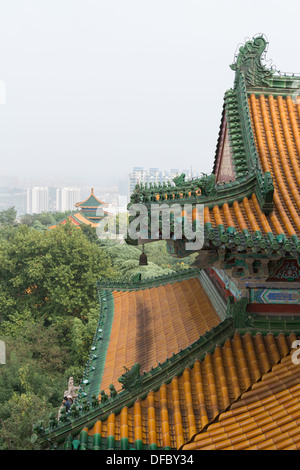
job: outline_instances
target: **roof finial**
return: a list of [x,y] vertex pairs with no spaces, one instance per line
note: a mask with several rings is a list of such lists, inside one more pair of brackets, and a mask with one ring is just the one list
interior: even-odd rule
[[229,66],[233,71],[243,71],[247,84],[251,86],[270,86],[269,80],[276,71],[272,69],[267,69],[265,65],[263,65],[261,61],[267,48],[268,42],[263,34],[260,34],[253,37],[253,39],[246,41],[244,45],[240,47],[235,57],[235,62]]
[[94,188],[91,188],[91,195],[94,195]]

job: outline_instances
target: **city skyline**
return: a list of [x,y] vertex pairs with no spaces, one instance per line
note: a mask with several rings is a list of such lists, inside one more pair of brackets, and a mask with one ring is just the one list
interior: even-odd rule
[[137,183],[151,183],[156,184],[173,180],[175,176],[185,173],[187,179],[202,176],[191,168],[156,168],[132,167],[126,178],[116,180],[110,184],[106,181],[101,185],[74,184],[74,181],[67,186],[64,181],[56,181],[51,178],[48,182],[50,184],[45,184],[45,178],[36,178],[30,183],[30,179],[26,178],[21,179],[15,176],[5,178],[0,176],[0,210],[5,210],[13,206],[16,208],[19,215],[46,212],[63,212],[67,210],[75,210],[75,203],[88,196],[92,186],[96,189],[97,194],[111,203],[115,205],[126,205],[129,201],[134,188]]
[[[197,171],[211,173],[221,118],[224,90],[233,86],[234,75],[230,67],[239,43],[259,32],[264,32],[270,42],[269,58],[281,65],[282,71],[289,72],[293,67],[300,71],[297,28],[290,28],[288,22],[280,22],[277,13],[280,1],[253,2],[246,16],[237,1],[201,3],[196,1],[184,2],[171,0],[153,1],[148,5],[136,0],[104,2],[91,0],[85,3],[75,0],[64,0],[40,3],[36,0],[8,2],[1,0],[0,33],[0,82],[5,85],[5,104],[0,104],[1,153],[0,176],[14,174],[19,177],[40,178],[63,176],[75,182],[79,179],[90,185],[124,178],[133,166],[178,168],[185,161]],[[291,14],[298,4],[293,1],[286,1],[286,8]],[[288,38],[289,48],[287,49],[282,37]],[[94,181],[89,182],[92,172]]]

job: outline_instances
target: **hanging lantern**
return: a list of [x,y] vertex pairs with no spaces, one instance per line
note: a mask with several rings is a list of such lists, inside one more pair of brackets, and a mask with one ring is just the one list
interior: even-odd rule
[[144,266],[148,265],[146,253],[145,255],[144,250],[144,244],[143,246],[143,251],[141,255],[140,256],[139,262],[139,266]]

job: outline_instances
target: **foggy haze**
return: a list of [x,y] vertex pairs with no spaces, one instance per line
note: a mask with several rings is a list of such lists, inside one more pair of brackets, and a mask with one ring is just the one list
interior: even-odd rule
[[233,86],[234,72],[228,67],[233,62],[237,46],[258,33],[264,33],[270,42],[267,57],[283,72],[300,72],[298,16],[300,3],[287,0],[284,4],[284,18],[281,13],[283,5],[280,1],[215,1],[205,2],[193,0],[54,0],[48,1],[0,0],[0,80],[5,83],[5,104],[0,106],[0,175],[15,175],[22,178],[36,176],[75,180],[90,184],[123,178],[136,166],[167,168],[192,168],[196,171],[212,172],[225,90]]

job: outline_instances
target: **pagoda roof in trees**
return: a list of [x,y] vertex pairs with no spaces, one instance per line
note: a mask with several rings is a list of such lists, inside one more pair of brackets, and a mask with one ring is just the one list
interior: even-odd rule
[[93,226],[91,227],[97,227],[99,220],[100,220],[105,216],[109,216],[108,212],[104,211],[103,212],[103,216],[96,216],[92,214],[87,217],[82,211],[78,211],[78,212],[73,213],[64,218],[56,224],[48,227],[49,229],[53,229],[59,225],[63,225],[67,223],[68,220],[72,225],[80,226],[81,224]]
[[103,209],[108,206],[108,203],[103,202],[98,199],[94,194],[94,190],[92,187],[90,196],[83,201],[74,205],[80,209],[61,219],[57,224],[52,225],[47,228],[52,229],[59,225],[66,224],[67,221],[73,225],[79,226],[83,224],[85,225],[89,225],[93,227],[97,227],[99,221],[110,214]]
[[78,202],[74,205],[77,207],[85,209],[97,209],[100,205],[106,206],[109,204],[107,203],[106,203],[97,198],[94,193],[94,189],[92,187],[91,189],[91,194],[85,200],[81,202]]
[[[240,47],[231,66],[235,73],[234,87],[225,92],[221,122],[212,174],[186,181],[183,175],[167,185],[146,187],[137,185],[131,197],[131,204],[136,202],[146,204],[148,208],[155,202],[170,204],[204,204],[204,241],[203,250],[224,248],[228,250],[246,251],[270,255],[270,253],[297,256],[300,251],[300,99],[300,77],[294,74],[285,74],[263,64],[268,43],[264,35],[258,35]],[[187,254],[182,246],[182,241],[172,241],[172,232],[169,244],[173,246],[174,255],[182,256]],[[148,240],[139,240],[139,244],[151,240],[150,230]],[[136,244],[138,242],[129,238],[128,243]]]

